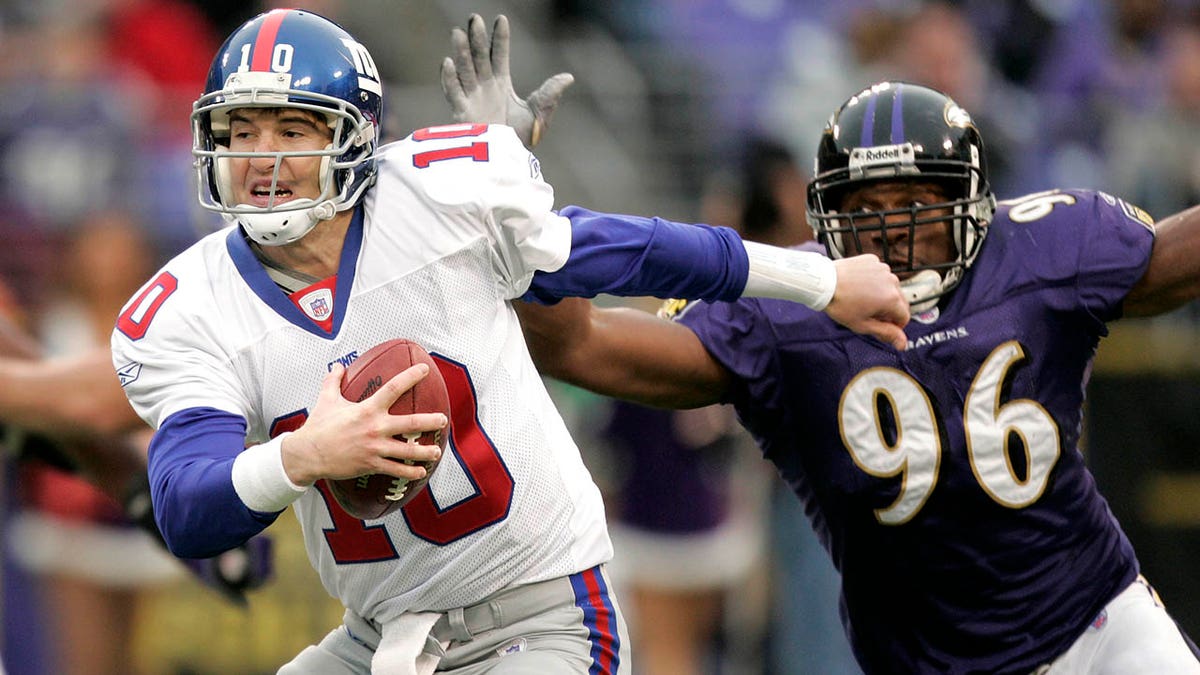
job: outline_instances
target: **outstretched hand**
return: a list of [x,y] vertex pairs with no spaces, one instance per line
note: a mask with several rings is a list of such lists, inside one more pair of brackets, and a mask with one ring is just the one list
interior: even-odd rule
[[510,29],[507,18],[501,14],[495,20],[490,41],[482,16],[471,14],[466,31],[456,26],[451,32],[452,56],[444,58],[441,70],[443,90],[456,122],[502,124],[512,127],[526,147],[532,149],[539,141],[554,112],[565,89],[573,83],[574,77],[569,73],[560,73],[549,78],[526,98],[522,100],[514,91],[509,68]]
[[837,272],[837,284],[834,296],[824,311],[836,321],[856,332],[868,334],[902,351],[907,348],[907,337],[903,330],[910,317],[909,304],[901,290],[899,281],[887,265],[873,255],[867,254],[835,261]]

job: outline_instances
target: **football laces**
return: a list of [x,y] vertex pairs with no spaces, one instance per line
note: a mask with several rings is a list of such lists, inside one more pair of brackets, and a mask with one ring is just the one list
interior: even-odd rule
[[409,480],[402,478],[394,478],[388,491],[384,498],[390,501],[400,501],[405,495],[409,485]]

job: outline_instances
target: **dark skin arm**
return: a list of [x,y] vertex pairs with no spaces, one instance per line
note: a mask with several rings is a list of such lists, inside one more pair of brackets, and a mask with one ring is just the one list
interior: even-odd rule
[[1124,299],[1124,316],[1137,317],[1153,316],[1176,308],[1200,296],[1200,205],[1160,220],[1155,226],[1156,236],[1149,264],[1144,275]]
[[535,364],[543,374],[606,395],[664,408],[695,408],[719,402],[729,386],[731,374],[710,355],[693,332],[684,326],[633,308],[599,308],[586,299],[569,298],[551,307],[521,302],[514,303]]

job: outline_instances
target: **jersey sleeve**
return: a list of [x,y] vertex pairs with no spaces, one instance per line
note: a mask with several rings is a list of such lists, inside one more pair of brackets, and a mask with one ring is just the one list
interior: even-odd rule
[[138,292],[123,309],[110,339],[113,362],[130,403],[140,417],[156,430],[170,414],[190,408],[214,408],[247,417],[251,407],[216,336],[221,328],[204,320],[205,316],[217,316],[216,311],[205,311],[213,302],[203,296],[204,279],[188,272],[187,265],[165,268]]
[[707,351],[733,375],[726,397],[722,402],[734,404],[744,416],[748,410],[779,408],[777,380],[772,374],[780,372],[778,335],[771,325],[763,308],[764,302],[784,311],[792,310],[800,314],[816,312],[799,305],[778,301],[744,298],[734,302],[694,302],[670,301],[665,304],[659,315],[685,325],[695,333]]
[[136,412],[156,430],[150,446],[148,471],[156,521],[170,551],[182,557],[207,557],[239,545],[271,523],[278,514],[252,511],[239,497],[232,483],[231,466],[245,445],[247,423],[251,409],[218,337],[224,327],[204,318],[218,316],[208,295],[209,281],[198,257],[185,255],[175,259],[135,295],[120,313],[111,341],[113,360],[126,395]]
[[1154,240],[1153,219],[1143,210],[1121,199],[1102,193],[1092,193],[1094,216],[1089,219],[1089,230],[1080,247],[1078,290],[1081,304],[1104,323],[1119,318],[1121,314],[1121,303],[1130,290],[1144,275],[1149,262]]
[[594,297],[602,293],[620,296],[645,296],[729,301],[738,298],[745,288],[749,270],[749,260],[740,236],[730,228],[672,222],[661,218],[601,213],[570,205],[560,212],[570,220],[572,242],[569,260],[557,271],[536,273],[525,299],[550,304],[564,297]]
[[979,260],[969,273],[977,278],[976,285],[1019,291],[1028,288],[1052,289],[1046,296],[1048,302],[1059,311],[1084,312],[1100,325],[1120,317],[1122,300],[1145,273],[1154,241],[1152,219],[1141,209],[1105,193],[1083,190],[1062,190],[1031,195],[1002,203],[984,248],[991,246],[993,236],[1003,245],[1004,256],[994,264],[981,265]]
[[571,236],[569,221],[553,211],[554,189],[544,180],[538,159],[524,147],[511,128],[497,125],[452,125],[419,130],[402,142],[413,161],[404,171],[412,171],[423,195],[441,215],[442,227],[466,228],[469,233],[487,236],[493,268],[506,296],[514,299],[525,292],[535,272],[556,270],[565,263],[570,252]]

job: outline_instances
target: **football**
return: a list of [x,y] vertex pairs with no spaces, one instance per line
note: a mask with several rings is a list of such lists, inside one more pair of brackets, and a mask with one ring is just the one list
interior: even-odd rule
[[[346,369],[340,390],[346,399],[357,402],[370,397],[395,375],[418,363],[429,365],[429,374],[396,400],[388,411],[395,415],[437,412],[450,416],[449,394],[443,378],[435,362],[426,350],[417,343],[403,339],[395,339],[377,345],[361,355]],[[438,462],[423,462],[427,474],[423,479],[411,481],[382,474],[367,474],[354,478],[326,481],[331,493],[346,512],[359,519],[373,519],[382,517],[405,505],[425,487]],[[449,430],[448,426],[439,432],[426,432],[417,439],[418,444],[439,445],[445,452]]]

